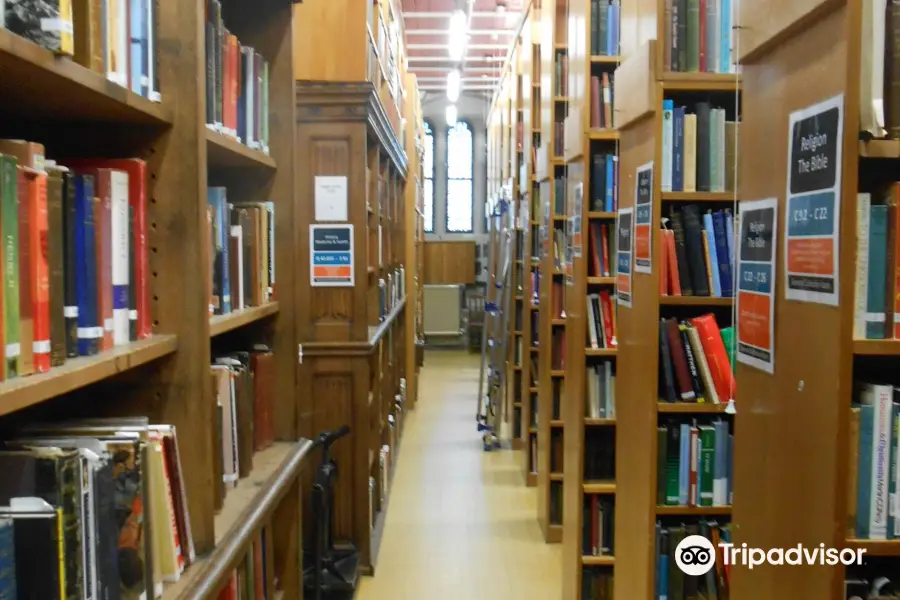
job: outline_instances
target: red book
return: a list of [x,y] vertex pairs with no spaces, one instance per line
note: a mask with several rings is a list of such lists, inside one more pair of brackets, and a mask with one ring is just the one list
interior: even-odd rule
[[677,263],[677,257],[675,247],[674,231],[666,229],[664,238],[665,244],[667,268],[669,275],[670,288],[669,289],[670,294],[674,296],[681,296],[682,294]]
[[130,314],[130,318],[137,321],[137,338],[142,339],[150,337],[152,332],[149,277],[146,210],[148,190],[147,162],[136,158],[129,159],[68,159],[60,163],[77,170],[104,168],[125,171],[129,178],[129,204],[132,209],[132,242],[135,265],[133,269],[135,281],[129,281],[129,285],[135,286],[136,310]]
[[669,288],[668,257],[668,246],[667,246],[665,229],[660,229],[660,238],[662,245],[662,259],[660,263],[659,292],[660,296],[667,296]]
[[592,222],[590,225],[590,230],[589,247],[591,258],[591,267],[595,276],[603,276],[603,272],[600,257],[600,224],[596,222]]
[[688,367],[686,355],[681,336],[677,320],[672,318],[666,320],[666,333],[669,344],[669,349],[679,395],[682,402],[695,402],[696,398],[693,388],[691,377]]
[[591,85],[590,124],[591,128],[597,128],[601,127],[601,113],[600,109],[601,103],[601,93],[600,78],[597,76],[591,76]]
[[601,84],[603,92],[603,101],[602,105],[603,111],[603,128],[612,128],[614,125],[613,118],[612,105],[610,101],[612,93],[612,88],[610,79],[608,73],[604,72],[602,75]]
[[230,579],[228,583],[220,592],[218,596],[218,600],[238,600],[238,590],[237,571],[233,571]]
[[699,59],[698,64],[700,72],[704,72],[707,70],[706,65],[706,30],[707,0],[698,0],[699,4]]
[[695,318],[691,321],[699,334],[704,353],[706,357],[718,396],[723,403],[735,397],[735,391],[736,387],[730,364],[721,335],[719,327],[712,313]]
[[599,295],[600,299],[600,308],[603,312],[603,321],[604,333],[606,340],[606,348],[617,348],[617,341],[614,323],[612,302],[608,291],[601,291]]
[[47,182],[47,175],[43,172],[27,172],[26,176],[28,183],[29,238],[29,263],[33,326],[33,351],[34,373],[42,373],[51,369],[49,282]]
[[689,506],[699,506],[698,477],[699,455],[699,429],[695,426],[690,429],[689,450],[689,478],[688,501]]
[[609,262],[609,250],[608,227],[607,225],[600,225],[600,235],[602,255],[603,272],[604,276],[609,276],[612,274]]

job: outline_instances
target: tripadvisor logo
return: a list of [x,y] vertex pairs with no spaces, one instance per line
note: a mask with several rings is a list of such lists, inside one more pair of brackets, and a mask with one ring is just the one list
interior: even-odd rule
[[[824,565],[830,566],[843,565],[862,565],[866,549],[844,549],[826,548],[824,544],[811,548],[806,548],[799,544],[789,548],[774,548],[767,551],[757,548],[750,548],[745,543],[738,547],[730,543],[720,542],[719,547],[724,565],[741,565],[751,569],[764,564],[775,566]],[[704,575],[714,567],[717,558],[715,546],[707,538],[697,535],[692,535],[684,538],[677,546],[675,552],[675,562],[679,569],[687,575],[696,576]]]

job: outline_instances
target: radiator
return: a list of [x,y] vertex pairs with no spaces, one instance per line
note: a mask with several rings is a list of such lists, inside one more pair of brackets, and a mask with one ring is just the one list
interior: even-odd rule
[[462,315],[461,306],[463,291],[463,286],[457,285],[424,285],[423,292],[424,297],[423,318],[424,335],[439,336],[457,336],[461,334],[462,328]]

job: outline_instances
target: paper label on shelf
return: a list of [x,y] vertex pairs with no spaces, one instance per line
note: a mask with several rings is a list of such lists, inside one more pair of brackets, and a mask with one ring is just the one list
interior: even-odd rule
[[774,372],[774,338],[775,298],[774,294],[775,260],[775,245],[777,237],[777,223],[778,203],[776,198],[740,202],[740,228],[738,240],[737,267],[738,286],[735,311],[737,318],[737,361],[770,373]]
[[34,341],[32,345],[33,347],[33,352],[39,354],[45,354],[51,352],[51,344],[49,340],[42,340],[38,341]]
[[136,310],[129,310],[129,320],[133,321],[138,319],[138,311]]
[[633,207],[619,209],[617,214],[616,227],[616,245],[617,249],[616,270],[616,287],[617,305],[632,308],[632,267],[634,211]]
[[72,35],[74,32],[74,27],[72,21],[64,19],[58,18],[40,18],[40,27],[42,32],[55,32]]
[[103,325],[103,329],[108,332],[112,332],[114,327],[114,322],[112,318],[108,318],[110,319],[104,319]]
[[77,318],[79,314],[78,306],[64,306],[64,318]]
[[7,358],[14,358],[20,356],[20,345],[17,343],[5,344],[5,354]]
[[352,287],[355,281],[354,270],[354,262],[353,225],[348,224],[340,225],[310,225],[310,285],[314,287]]
[[788,154],[785,214],[784,259],[785,299],[837,306],[839,302],[839,239],[842,171],[841,172],[844,96],[840,94],[818,104],[791,113],[788,130]]
[[636,173],[635,198],[634,233],[634,272],[650,274],[652,270],[652,244],[653,228],[651,223],[652,217],[652,210],[654,163],[651,161],[637,168]]
[[102,327],[77,327],[77,337],[85,339],[98,339],[103,337],[104,332]]

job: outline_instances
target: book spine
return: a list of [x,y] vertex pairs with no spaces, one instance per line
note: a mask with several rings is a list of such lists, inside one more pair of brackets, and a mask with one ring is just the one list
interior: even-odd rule
[[29,225],[30,261],[32,292],[33,337],[32,348],[33,352],[34,372],[41,373],[49,371],[51,364],[51,343],[50,328],[49,267],[46,249],[48,230],[47,173],[39,173],[31,180]]
[[687,0],[686,5],[686,61],[685,70],[691,72],[695,72],[699,71],[700,48],[700,0]]
[[65,185],[64,173],[56,170],[47,178],[47,230],[46,249],[49,274],[49,289],[48,294],[49,304],[51,358],[51,366],[60,366],[65,363],[67,352],[67,343],[65,313],[65,304],[64,246],[65,240],[63,220]]
[[868,276],[866,307],[866,320],[865,335],[866,339],[884,339],[886,334],[885,328],[886,316],[886,289],[887,267],[886,261],[887,245],[888,207],[884,205],[875,205],[870,207],[869,231]]
[[663,100],[663,120],[662,143],[662,168],[661,191],[666,192],[672,191],[673,144],[673,122],[674,102],[670,99]]
[[102,330],[100,342],[100,349],[105,350],[111,349],[114,344],[114,331],[112,287],[112,184],[110,171],[102,168],[98,177],[99,185],[95,214],[95,241],[96,253],[95,259],[97,299],[98,323]]
[[110,235],[111,239],[110,258],[110,265],[112,305],[112,327],[113,345],[124,345],[130,343],[130,320],[129,307],[130,283],[129,276],[130,266],[129,213],[129,177],[127,172],[113,170],[110,175],[111,184],[110,211]]
[[98,353],[102,329],[98,324],[96,293],[96,245],[95,224],[94,177],[87,175],[79,175],[76,180],[76,221],[75,225],[76,267],[79,274],[76,278],[78,307],[77,315],[78,329],[78,355],[89,356]]
[[684,181],[684,121],[685,111],[684,107],[678,107],[674,109],[673,128],[672,157],[672,191],[683,191]]
[[702,484],[700,488],[699,503],[700,506],[712,506],[714,497],[715,442],[715,430],[711,427],[700,427],[700,443],[701,447],[700,458],[700,466],[701,480]]
[[857,197],[856,259],[853,335],[854,339],[866,339],[866,310],[868,294],[869,266],[869,222],[871,202],[871,195],[867,193],[859,193]]
[[31,236],[31,205],[32,201],[30,190],[32,186],[27,175],[24,167],[20,166],[18,170],[18,190],[19,202],[18,206],[19,246],[19,286],[18,291],[20,327],[20,345],[21,357],[19,365],[19,375],[29,375],[33,373],[34,365],[33,359],[34,355],[33,350],[34,332],[33,297],[31,258],[32,246],[30,242]]
[[20,371],[20,321],[19,298],[19,243],[18,220],[19,205],[18,186],[18,171],[15,157],[0,154],[0,233],[2,233],[2,249],[3,291],[2,295],[3,309],[3,334],[4,350],[3,379],[7,380],[18,376]]
[[889,386],[872,386],[874,409],[872,443],[872,472],[870,494],[869,539],[886,539],[889,507],[890,452],[893,410],[892,405],[892,397],[893,389]]

